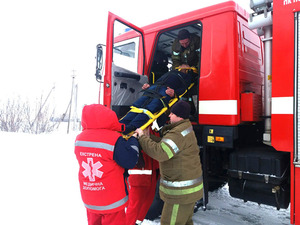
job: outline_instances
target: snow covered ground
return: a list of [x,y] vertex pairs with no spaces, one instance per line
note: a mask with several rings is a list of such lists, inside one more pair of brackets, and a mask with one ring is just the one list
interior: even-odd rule
[[[263,205],[259,205],[255,203],[251,202],[244,203],[243,200],[231,198],[228,191],[228,185],[218,190],[210,193],[209,194],[209,203],[206,211],[200,210],[194,214],[193,220],[195,225],[286,225],[290,224],[289,208],[286,210],[282,210],[277,211],[274,207]],[[142,225],[156,225],[160,224],[158,219],[154,221],[144,221]]]
[[[32,135],[28,134],[0,132],[1,147],[0,156],[0,178],[1,182],[0,189],[0,205],[1,209],[0,218],[0,225],[14,225],[19,224],[42,225],[83,225],[87,224],[85,209],[81,201],[79,187],[77,179],[78,167],[74,151],[74,142],[76,133],[70,134],[61,133],[57,132],[52,134],[42,135]],[[263,205],[260,206],[254,203],[245,203],[241,200],[231,198],[228,193],[228,186],[209,194],[209,204],[206,211],[199,210],[194,216],[194,225],[239,225],[243,224],[248,225],[252,224],[263,225],[285,225],[289,224],[289,209],[277,211],[275,208]],[[142,225],[160,225],[159,219],[152,221],[144,221]]]

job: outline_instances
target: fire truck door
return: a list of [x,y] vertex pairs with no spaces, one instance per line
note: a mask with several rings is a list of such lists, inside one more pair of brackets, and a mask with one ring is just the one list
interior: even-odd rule
[[140,92],[142,85],[148,81],[147,76],[144,76],[144,64],[145,60],[144,45],[144,35],[143,30],[115,15],[109,12],[108,21],[106,51],[106,57],[104,81],[104,97],[103,101],[105,105],[110,107],[117,113],[118,117],[122,117],[132,104],[141,94]]

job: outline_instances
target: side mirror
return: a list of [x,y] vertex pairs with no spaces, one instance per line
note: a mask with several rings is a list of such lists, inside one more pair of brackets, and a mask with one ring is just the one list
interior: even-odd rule
[[103,67],[103,49],[101,44],[98,44],[97,47],[96,64],[96,72],[95,77],[96,75],[96,80],[99,82],[101,82],[102,78],[101,72]]

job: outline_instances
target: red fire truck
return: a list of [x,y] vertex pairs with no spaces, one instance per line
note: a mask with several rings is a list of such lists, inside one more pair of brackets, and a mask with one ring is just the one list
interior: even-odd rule
[[298,109],[300,105],[298,100],[300,61],[300,0],[251,0],[250,5],[254,12],[250,15],[236,3],[231,1],[200,9],[140,28],[109,12],[108,21],[105,66],[102,65],[104,55],[102,45],[97,45],[97,59],[96,78],[101,83],[99,102],[113,109],[120,118],[128,111],[130,106],[140,95],[141,86],[146,82],[152,83],[172,67],[172,43],[181,29],[186,29],[200,38],[199,60],[199,78],[195,87],[197,91],[191,98],[191,102],[195,107],[191,120],[200,145],[204,175],[205,205],[208,201],[208,190],[228,182],[230,196],[272,206],[277,209],[290,207],[291,224],[300,224],[300,168],[298,147],[300,138]]

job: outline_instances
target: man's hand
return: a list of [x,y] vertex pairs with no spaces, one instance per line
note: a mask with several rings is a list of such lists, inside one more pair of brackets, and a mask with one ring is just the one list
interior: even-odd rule
[[147,89],[151,86],[147,83],[145,83],[142,87],[143,90]]
[[142,129],[139,128],[135,130],[135,132],[137,135],[137,137],[140,137],[144,135],[144,133]]
[[174,97],[174,92],[175,94],[174,89],[172,89],[168,87],[167,88],[165,92],[165,93],[171,97]]
[[179,67],[179,71],[185,73],[189,72],[188,71],[189,68],[190,70],[190,66],[186,64],[183,64]]
[[179,67],[182,69],[190,68],[191,67],[187,64],[183,64]]

